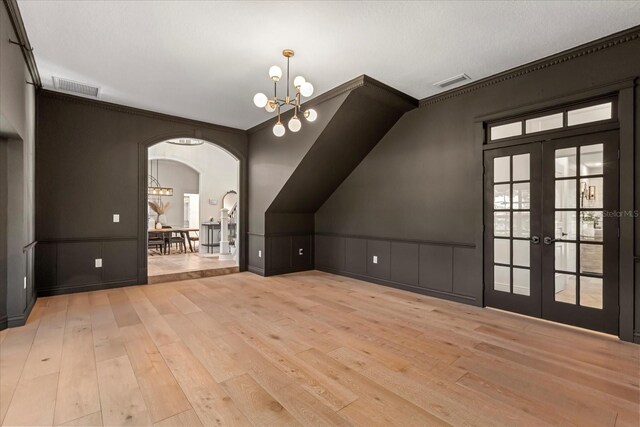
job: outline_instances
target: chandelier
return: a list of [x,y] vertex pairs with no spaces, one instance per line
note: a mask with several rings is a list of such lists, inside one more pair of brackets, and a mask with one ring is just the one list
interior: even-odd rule
[[153,176],[153,161],[151,161],[151,173],[148,177],[148,195],[161,197],[162,196],[173,196],[173,187],[164,187],[160,185],[159,180],[159,169],[158,160],[156,160],[156,177]]
[[180,139],[175,139],[164,141],[166,142],[174,145],[187,146],[196,146],[201,145],[205,142],[202,140],[190,138],[178,138]]
[[285,128],[281,120],[281,109],[286,106],[293,106],[294,114],[288,123],[288,128],[293,132],[297,132],[301,129],[302,124],[298,116],[300,114],[310,122],[316,121],[317,116],[317,112],[311,108],[301,113],[300,106],[300,97],[310,97],[313,93],[314,89],[312,84],[300,76],[295,77],[293,81],[293,87],[296,93],[292,98],[290,94],[289,67],[290,58],[294,56],[294,51],[290,49],[286,49],[281,53],[287,58],[286,81],[286,95],[284,99],[278,98],[277,93],[277,84],[282,77],[283,73],[281,68],[276,65],[272,66],[269,70],[269,76],[274,83],[274,94],[272,98],[268,98],[264,93],[257,93],[253,99],[255,105],[259,108],[264,108],[268,112],[272,112],[277,111],[278,121],[273,128],[274,135],[281,138],[285,133]]

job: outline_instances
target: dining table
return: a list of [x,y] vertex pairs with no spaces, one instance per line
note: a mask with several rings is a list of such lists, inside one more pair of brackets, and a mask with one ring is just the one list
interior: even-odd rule
[[172,227],[174,228],[148,229],[148,235],[153,233],[162,235],[165,238],[167,234],[178,233],[184,238],[185,238],[188,243],[190,252],[194,252],[189,235],[190,232],[199,232],[199,228],[183,227]]

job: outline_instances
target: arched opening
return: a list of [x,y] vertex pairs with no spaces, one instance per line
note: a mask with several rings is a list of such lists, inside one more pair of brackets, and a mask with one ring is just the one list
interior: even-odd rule
[[145,250],[148,284],[225,274],[239,271],[242,244],[239,238],[241,225],[241,161],[219,145],[198,138],[179,137],[160,140],[145,145],[146,169],[147,175],[142,196],[145,200],[145,208],[142,213],[145,217],[146,243]]

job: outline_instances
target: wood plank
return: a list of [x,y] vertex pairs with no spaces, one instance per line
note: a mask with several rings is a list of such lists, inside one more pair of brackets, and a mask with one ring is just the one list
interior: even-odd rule
[[118,326],[121,327],[133,325],[140,323],[140,319],[137,314],[127,296],[122,289],[118,289],[109,292],[108,295],[114,317]]
[[366,377],[360,374],[329,356],[314,349],[299,353],[297,356],[326,373],[346,387],[350,388],[362,400],[366,401],[371,410],[379,414],[387,414],[393,411],[395,420],[393,424],[412,425],[448,425],[443,419],[417,406],[391,391],[383,387]]
[[108,295],[105,293],[100,293],[96,292],[89,295],[91,307],[91,322],[93,338],[95,357],[97,362],[126,355],[126,351],[120,334],[120,330],[112,309]]
[[158,346],[180,341],[180,339],[166,322],[160,314],[146,297],[139,287],[129,287],[124,290],[129,298],[134,309],[147,330],[154,343]]
[[30,324],[22,327],[10,329],[6,329],[7,333],[4,341],[0,346],[0,425],[2,424],[12,398],[21,376],[38,328],[39,322],[34,322]]
[[63,342],[66,319],[66,302],[65,309],[60,309],[56,305],[53,312],[49,312],[50,307],[47,308],[47,312],[43,315],[30,352],[24,367],[23,376],[26,379],[32,379],[41,376],[59,372],[61,359]]
[[138,324],[121,328],[121,331],[128,355],[140,389],[153,422],[157,422],[191,409],[191,406],[165,362],[156,346],[151,339],[143,325]]
[[117,358],[108,359],[97,363],[97,367],[103,422],[107,426],[120,426],[124,425],[135,426],[152,425],[151,419],[130,362],[128,356],[122,356]]
[[254,379],[248,374],[244,374],[227,380],[221,384],[227,393],[238,407],[250,421],[254,426],[293,426],[300,425],[280,403],[256,383]]
[[245,416],[240,412],[231,399],[209,374],[204,367],[182,342],[163,345],[159,349],[198,416],[204,425],[251,425]]
[[154,424],[154,427],[202,427],[202,423],[193,409],[178,414]]
[[36,426],[53,424],[58,378],[58,372],[45,375],[41,375],[30,379],[22,378],[16,389],[4,420],[3,425],[10,426],[25,425]]
[[213,339],[200,331],[198,329],[189,318],[179,313],[165,315],[166,320],[181,338],[183,343],[188,347],[191,352],[207,370],[214,380],[219,383],[238,375],[244,374],[247,370],[227,355],[222,349],[220,349]]
[[235,325],[230,328],[249,345],[268,360],[275,366],[292,378],[306,390],[332,409],[337,411],[359,398],[347,388],[321,372],[297,358],[283,354],[258,337],[253,334],[247,329],[237,325]]
[[87,293],[71,295],[68,308],[62,353],[62,357],[55,410],[54,424],[61,424],[100,411],[100,402],[95,358],[86,356],[93,353],[94,348],[92,331],[89,298]]
[[99,411],[92,414],[87,415],[74,420],[72,420],[60,425],[63,426],[88,427],[103,427],[102,417],[102,413]]

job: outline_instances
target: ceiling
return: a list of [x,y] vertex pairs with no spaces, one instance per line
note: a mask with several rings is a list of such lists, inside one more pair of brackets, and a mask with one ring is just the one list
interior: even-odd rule
[[102,100],[243,129],[249,128],[271,117],[269,113],[254,106],[252,100],[256,91],[271,95],[272,85],[268,77],[269,66],[277,64],[284,68],[283,48],[292,48],[297,52],[291,63],[292,78],[300,73],[315,85],[315,96],[362,74],[366,74],[419,99],[441,92],[433,83],[464,72],[476,80],[636,25],[640,20],[640,1],[602,1],[411,2],[391,1],[317,2],[91,1],[24,1],[19,4],[45,88],[53,88],[52,75],[101,87]]

